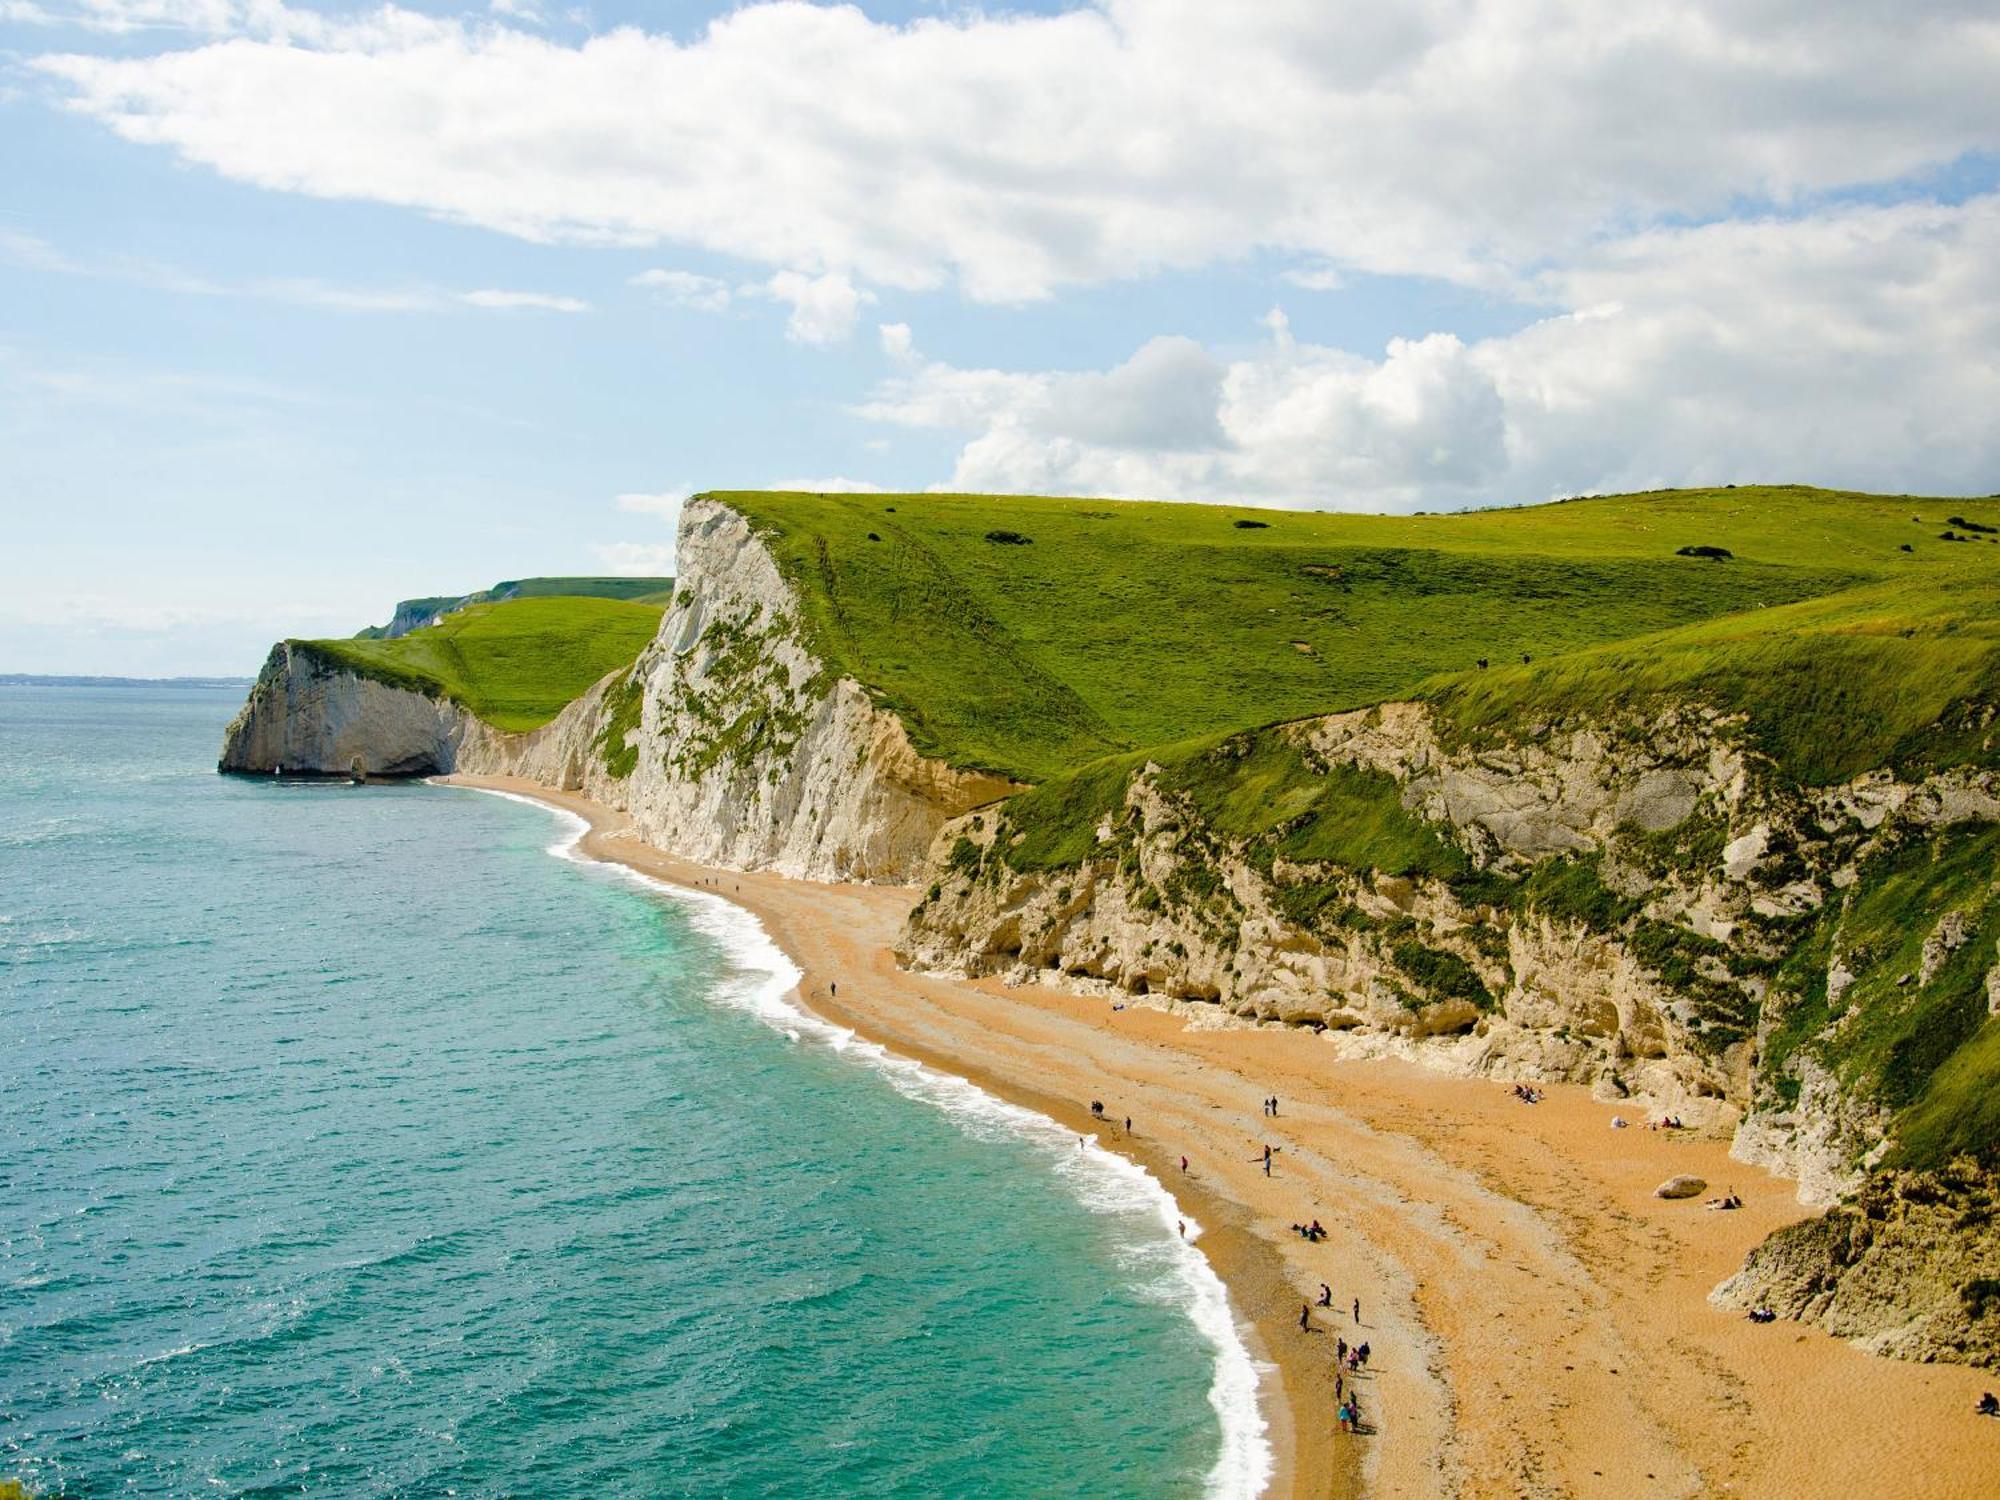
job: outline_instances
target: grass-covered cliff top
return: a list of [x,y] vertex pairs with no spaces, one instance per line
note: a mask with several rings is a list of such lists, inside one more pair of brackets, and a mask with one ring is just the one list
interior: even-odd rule
[[[1106,755],[1404,696],[1437,674],[1571,653],[1696,622],[1762,611],[1885,580],[2000,577],[2000,541],[1958,523],[2000,527],[2000,502],[1870,496],[1792,487],[1748,487],[1586,499],[1517,509],[1394,517],[1076,499],[918,495],[718,493],[763,533],[803,600],[807,625],[828,658],[902,716],[918,748],[956,763],[1040,781]],[[1723,549],[1729,560],[1676,555],[1684,548]]]
[[596,597],[530,596],[504,602],[471,605],[430,626],[393,639],[349,639],[287,642],[330,662],[391,685],[451,698],[494,727],[515,732],[544,724],[606,674],[632,662],[657,631],[663,611],[661,605]]
[[356,639],[394,638],[435,617],[474,604],[540,597],[593,597],[634,601],[666,607],[671,601],[673,581],[670,577],[586,576],[551,576],[503,581],[486,590],[460,596],[427,596],[399,601],[388,625],[368,627],[356,633]]
[[[1916,775],[1949,766],[2000,764],[2000,570],[1962,567],[1858,587],[1781,607],[1752,610],[1574,652],[1433,677],[1413,690],[1440,713],[1443,731],[1477,744],[1529,737],[1557,722],[1608,723],[1691,702],[1742,717],[1746,741],[1798,785],[1827,785],[1885,766]],[[1089,857],[1098,820],[1122,802],[1131,775],[1149,761],[1163,767],[1166,788],[1188,791],[1216,831],[1243,836],[1286,825],[1288,857],[1332,859],[1394,873],[1450,874],[1429,842],[1411,837],[1393,789],[1311,768],[1274,725],[1246,732],[1203,736],[1100,759],[1047,779],[1009,803],[1011,827],[1025,836],[1010,858],[1018,868],[1070,865]]]
[[1960,565],[1767,609],[1756,609],[1525,664],[1513,663],[1437,679],[1417,689],[1460,731],[1474,737],[1509,737],[1557,719],[1603,720],[1672,703],[1696,702],[1745,718],[1750,741],[1798,783],[1825,786],[1883,766],[1909,771],[2000,761],[1989,710],[2000,701],[2000,568]]

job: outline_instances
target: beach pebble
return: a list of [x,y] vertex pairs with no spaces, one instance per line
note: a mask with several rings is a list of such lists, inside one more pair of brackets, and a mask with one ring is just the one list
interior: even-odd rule
[[1654,1196],[1663,1199],[1685,1199],[1697,1196],[1707,1188],[1705,1180],[1695,1176],[1682,1174],[1671,1177],[1654,1190]]

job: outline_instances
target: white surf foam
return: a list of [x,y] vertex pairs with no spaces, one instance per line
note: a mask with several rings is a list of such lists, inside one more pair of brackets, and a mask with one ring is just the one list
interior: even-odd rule
[[729,959],[731,971],[715,998],[757,1017],[792,1042],[810,1040],[868,1067],[906,1096],[942,1110],[975,1139],[1024,1140],[1039,1148],[1055,1173],[1084,1206],[1096,1212],[1156,1222],[1162,1237],[1134,1249],[1134,1269],[1148,1293],[1179,1306],[1215,1355],[1208,1400],[1220,1423],[1221,1448],[1204,1486],[1212,1500],[1250,1500],[1264,1491],[1274,1472],[1274,1459],[1258,1397],[1259,1375],[1222,1282],[1194,1244],[1202,1229],[1150,1172],[1087,1137],[1081,1139],[1052,1119],[995,1097],[966,1080],[899,1056],[812,1012],[795,999],[802,973],[752,913],[715,893],[669,883],[615,862],[589,860],[578,851],[589,822],[571,811],[522,795],[490,788],[469,788],[541,809],[559,819],[564,832],[546,851],[557,858],[598,868],[671,899],[684,908],[693,926],[718,944]]

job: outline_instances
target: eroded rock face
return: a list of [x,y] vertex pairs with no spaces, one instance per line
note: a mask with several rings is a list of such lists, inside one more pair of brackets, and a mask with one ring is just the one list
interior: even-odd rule
[[1389,773],[1405,786],[1405,805],[1428,820],[1455,827],[1470,852],[1506,866],[1530,864],[1547,855],[1596,851],[1621,827],[1654,833],[1683,825],[1706,797],[1734,803],[1744,791],[1742,758],[1713,716],[1692,711],[1664,716],[1637,733],[1614,733],[1602,726],[1571,727],[1538,743],[1457,754],[1442,745],[1428,711],[1421,703],[1394,703],[1310,721],[1300,729],[1304,740],[1330,763],[1352,764]]
[[356,675],[293,643],[274,646],[244,705],[226,731],[218,769],[231,772],[283,772],[293,774],[412,776],[451,771],[470,716],[450,701],[400,689]]
[[[1336,1055],[1397,1055],[1456,1073],[1576,1082],[1698,1125],[1736,1127],[1734,1154],[1796,1179],[1805,1203],[1861,1202],[1773,1240],[1732,1291],[1889,1352],[1924,1358],[1990,1358],[2000,1285],[1990,1265],[1994,1203],[1948,1172],[1883,1199],[1885,1172],[1896,1111],[1843,1039],[1869,1006],[1903,1014],[1935,983],[1962,1028],[1968,982],[1979,1013],[2000,1013],[2000,968],[1992,923],[2000,882],[1976,853],[2000,809],[1994,772],[1957,769],[1905,781],[1883,770],[1831,788],[1799,788],[1743,747],[1740,723],[1689,706],[1647,722],[1529,726],[1525,743],[1473,746],[1447,740],[1422,704],[1392,704],[1273,730],[1303,750],[1309,775],[1356,769],[1391,779],[1389,795],[1467,856],[1473,874],[1447,880],[1287,861],[1278,831],[1264,840],[1218,835],[1174,784],[1157,765],[1135,773],[1080,864],[1018,869],[1008,855],[1021,838],[1002,805],[943,827],[898,952],[912,966],[1140,995],[1228,1022],[1313,1028]],[[1917,928],[1866,903],[1947,866],[1961,870]],[[1239,751],[1223,745],[1202,774],[1220,776]],[[1953,1303],[1965,1286],[1990,1286],[1991,1295]]]
[[1866,1181],[1852,1202],[1777,1232],[1750,1254],[1743,1269],[1716,1289],[1710,1300],[1738,1311],[1767,1306],[1782,1316],[1815,1322],[1873,1352],[1915,1359],[1945,1359],[2000,1369],[2000,1186],[1991,1175],[1962,1167],[1935,1173],[1884,1173]]
[[707,864],[768,869],[804,878],[896,881],[913,879],[938,828],[950,818],[1016,788],[1002,778],[958,771],[914,751],[899,719],[817,658],[800,627],[797,598],[745,518],[719,503],[697,499],[683,510],[676,595],[657,635],[630,670],[612,674],[537,731],[506,735],[451,704],[322,668],[303,653],[279,647],[225,742],[224,770],[306,769],[345,773],[354,757],[375,774],[512,774],[586,795],[630,814],[641,836],[658,847]]
[[[1328,1030],[1343,1053],[1407,1055],[1450,1070],[1574,1082],[1716,1123],[1748,1116],[1738,1153],[1799,1178],[1807,1202],[1831,1203],[1872,1165],[1885,1120],[1802,1052],[1790,1068],[1790,1097],[1756,1096],[1756,1059],[1788,1013],[1771,999],[1770,972],[1806,923],[1853,885],[1855,864],[1892,839],[1959,820],[1993,801],[1994,777],[1955,772],[1908,784],[1881,775],[1815,792],[1788,791],[1755,771],[1731,721],[1690,707],[1644,722],[1545,730],[1532,744],[1476,749],[1446,743],[1423,704],[1396,704],[1307,721],[1281,730],[1329,772],[1345,765],[1392,776],[1404,809],[1443,831],[1481,870],[1517,876],[1546,861],[1583,856],[1618,914],[1615,924],[1508,900],[1482,905],[1479,885],[1290,863],[1208,830],[1189,802],[1163,791],[1157,766],[1134,776],[1122,807],[1097,828],[1098,854],[1068,869],[1019,871],[1008,862],[1005,809],[945,826],[932,850],[926,899],[912,912],[898,950],[909,965],[959,974],[1052,977],[1070,984],[1214,1003],[1231,1018]],[[1939,921],[1926,947],[1919,985],[1971,939],[1972,923],[1956,913]],[[1860,960],[1835,950],[1826,966],[1825,992],[1838,1005]]]
[[[931,891],[910,916],[898,952],[906,964],[955,974],[1053,978],[1076,985],[1213,1003],[1233,1018],[1326,1030],[1342,1055],[1400,1055],[1455,1071],[1584,1083],[1611,1097],[1636,1096],[1702,1121],[1732,1121],[1748,1102],[1749,1037],[1705,1029],[1698,1006],[1647,968],[1618,940],[1571,921],[1486,906],[1439,881],[1252,858],[1246,846],[1211,836],[1189,806],[1162,790],[1154,767],[1130,784],[1124,811],[1098,829],[1103,856],[1058,872],[1017,872],[1006,862],[1001,818],[983,814],[946,826],[932,852]],[[1423,708],[1405,704],[1307,722],[1290,731],[1328,765],[1355,764],[1398,777],[1405,806],[1423,816],[1451,811],[1450,829],[1496,866],[1528,867],[1538,857],[1590,849],[1614,830],[1742,798],[1741,762],[1691,724],[1627,763],[1581,735],[1508,761],[1456,759],[1440,746]],[[1698,880],[1665,895],[1692,925],[1732,925]],[[1452,975],[1456,992],[1444,993],[1410,968],[1416,961]],[[1319,916],[1302,919],[1294,896],[1311,888]]]
[[[876,707],[858,683],[837,675],[814,653],[800,626],[797,598],[763,543],[740,513],[710,500],[685,506],[679,537],[679,574],[673,603],[655,639],[632,667],[568,709],[533,745],[478,740],[460,761],[464,769],[506,771],[578,790],[629,813],[646,841],[699,862],[737,868],[765,868],[804,878],[876,881],[913,879],[937,829],[950,817],[1015,789],[1003,779],[962,772],[915,753],[897,716]],[[639,694],[637,727],[621,732],[612,720],[620,696]],[[630,755],[630,769],[619,775],[618,750]]]

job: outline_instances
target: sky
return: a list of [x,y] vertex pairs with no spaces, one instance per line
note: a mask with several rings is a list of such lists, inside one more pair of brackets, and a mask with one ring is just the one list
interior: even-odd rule
[[0,672],[251,673],[276,637],[352,633],[406,596],[458,592],[533,573],[671,573],[673,517],[689,491],[770,486],[1095,494],[1357,510],[1451,509],[1662,486],[1767,481],[1946,495],[2000,492],[2000,15],[1988,0],[1687,0],[1670,6],[1521,0],[1127,0],[973,8],[944,4],[293,4],[283,0],[0,0]]

